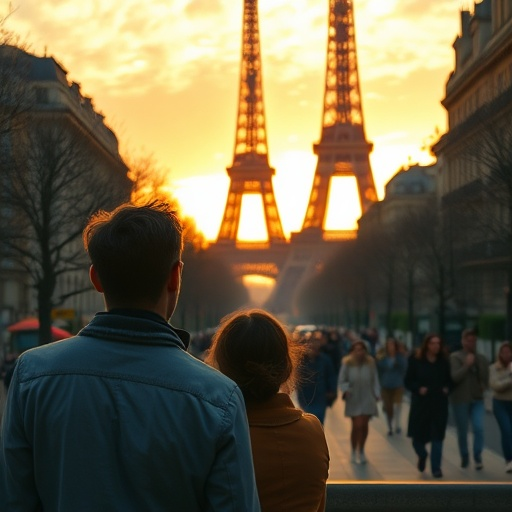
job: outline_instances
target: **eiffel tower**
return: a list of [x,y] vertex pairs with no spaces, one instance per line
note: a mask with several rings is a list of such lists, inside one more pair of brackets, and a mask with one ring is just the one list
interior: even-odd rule
[[286,242],[283,232],[272,185],[272,177],[276,172],[269,164],[263,94],[257,0],[244,0],[242,54],[238,111],[233,164],[227,170],[230,180],[230,185],[223,217],[216,244],[236,244],[241,212],[243,194],[258,194],[262,197],[264,214],[268,237],[270,244]]
[[360,93],[355,36],[353,5],[352,0],[330,0],[327,58],[322,131],[320,142],[314,145],[314,153],[319,156],[310,197],[303,224],[303,230],[318,230],[323,232],[332,176],[346,176],[355,177],[358,187],[361,210],[364,214],[377,197],[369,160],[369,155],[374,145],[366,141]]

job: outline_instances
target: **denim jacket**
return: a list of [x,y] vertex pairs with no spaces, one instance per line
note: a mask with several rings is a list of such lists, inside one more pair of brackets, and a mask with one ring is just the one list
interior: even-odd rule
[[99,314],[75,337],[28,351],[19,358],[10,388],[0,443],[0,509],[4,512],[53,512],[228,511],[259,511],[245,407],[241,392],[232,381],[187,353],[184,333],[174,329],[158,316],[148,312],[111,312]]

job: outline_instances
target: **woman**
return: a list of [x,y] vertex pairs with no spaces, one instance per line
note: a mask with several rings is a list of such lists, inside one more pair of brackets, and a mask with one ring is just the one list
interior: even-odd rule
[[325,496],[329,465],[329,454],[322,426],[317,418],[294,407],[289,394],[295,387],[299,362],[302,357],[303,348],[298,341],[294,342],[279,322],[271,315],[261,310],[238,311],[223,320],[213,339],[211,349],[206,361],[236,382],[244,395],[249,424],[258,492],[262,511],[323,511],[325,507]]
[[498,357],[495,363],[490,366],[490,386],[493,391],[493,412],[500,428],[503,455],[505,459],[505,471],[512,474],[512,344],[509,342],[505,342],[499,347]]
[[407,361],[404,355],[400,351],[398,343],[393,337],[388,337],[385,346],[377,356],[377,363],[381,388],[381,396],[383,403],[383,408],[386,418],[388,426],[388,435],[393,435],[393,421],[395,427],[394,432],[400,435],[401,431],[400,417],[403,394],[405,373],[407,366]]
[[431,442],[431,470],[434,478],[442,478],[441,464],[443,443],[448,419],[448,395],[452,386],[450,374],[450,366],[440,337],[435,334],[430,334],[425,337],[419,350],[409,358],[405,381],[405,386],[411,393],[411,402],[408,429],[408,436],[412,438],[413,447],[418,457],[417,467],[421,473],[425,470],[428,453],[425,445]]
[[343,358],[339,379],[339,383],[345,402],[345,416],[350,417],[352,422],[351,439],[351,445],[352,449],[351,462],[367,463],[364,449],[368,434],[368,426],[370,418],[378,415],[377,402],[380,396],[380,390],[378,377],[374,359],[369,355],[366,344],[360,340],[356,340],[352,345],[349,355]]

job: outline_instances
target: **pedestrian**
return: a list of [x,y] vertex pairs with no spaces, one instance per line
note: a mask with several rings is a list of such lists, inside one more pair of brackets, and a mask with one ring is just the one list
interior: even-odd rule
[[326,484],[329,466],[329,454],[323,430],[319,420],[313,415],[295,408],[289,395],[296,385],[299,365],[304,348],[297,339],[292,339],[276,318],[261,310],[238,311],[225,318],[215,336],[207,361],[236,382],[244,395],[249,423],[257,485],[262,511],[323,511],[325,507]]
[[493,391],[493,412],[497,420],[501,435],[501,440],[503,455],[505,459],[505,471],[512,474],[512,344],[507,341],[500,345],[497,359],[490,367],[490,386]]
[[337,395],[337,378],[331,358],[321,350],[323,344],[326,340],[320,331],[316,331],[313,333],[308,333],[303,337],[302,342],[305,346],[305,356],[301,365],[301,375],[300,382],[297,389],[297,399],[299,404],[303,410],[316,416],[323,425],[325,419],[326,409],[332,405]]
[[345,404],[345,416],[351,418],[352,425],[351,434],[351,463],[366,463],[367,459],[364,450],[369,428],[369,422],[372,416],[378,416],[377,403],[380,397],[380,386],[375,361],[369,354],[366,344],[361,340],[356,340],[352,345],[350,354],[343,358],[339,379],[339,384]]
[[181,285],[183,240],[181,224],[168,204],[156,201],[144,206],[122,205],[111,213],[100,212],[90,220],[84,232],[84,244],[91,260],[90,276],[95,289],[104,295],[106,312],[99,313],[75,337],[27,351],[20,356],[11,382],[0,444],[0,510],[14,512],[42,510],[56,512],[86,512],[92,511],[129,512],[174,510],[179,511],[259,511],[246,413],[242,394],[234,382],[187,353],[188,333],[172,327],[167,322],[175,308]]
[[484,445],[484,417],[485,413],[484,400],[484,392],[488,386],[489,378],[489,363],[486,357],[476,351],[477,338],[475,330],[467,329],[462,332],[462,349],[451,354],[450,358],[451,376],[455,386],[450,398],[457,432],[458,445],[461,458],[461,467],[466,469],[469,465],[468,432],[469,423],[471,423],[473,435],[473,454],[475,469],[479,470],[483,469],[482,452]]
[[400,351],[398,343],[393,337],[388,337],[385,344],[384,348],[380,350],[377,356],[377,364],[381,389],[381,396],[388,427],[388,435],[401,434],[401,411],[404,387],[404,381],[407,365],[407,361],[404,355]]
[[341,338],[339,332],[335,329],[329,329],[331,330],[321,332],[325,340],[321,347],[322,352],[329,356],[333,365],[335,376],[339,375],[340,366],[341,368],[342,351],[342,347]]
[[405,379],[405,386],[411,393],[411,401],[407,435],[412,438],[413,447],[418,457],[417,468],[422,473],[425,469],[428,455],[426,444],[431,442],[431,470],[434,478],[442,478],[443,474],[441,467],[443,445],[448,419],[448,396],[452,386],[450,375],[450,367],[442,340],[437,334],[428,334],[424,339],[420,348],[409,359]]

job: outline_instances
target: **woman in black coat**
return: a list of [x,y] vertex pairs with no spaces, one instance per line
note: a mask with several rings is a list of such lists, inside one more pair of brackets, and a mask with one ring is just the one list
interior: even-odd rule
[[441,338],[435,334],[429,334],[425,338],[419,350],[409,358],[409,362],[405,378],[405,386],[411,393],[411,403],[408,427],[408,437],[412,438],[414,450],[418,456],[418,462],[417,466],[420,472],[424,472],[428,454],[425,445],[431,442],[431,463],[432,475],[436,478],[442,478],[441,463],[443,442],[448,420],[448,395],[452,387],[452,383],[450,375],[450,367]]

